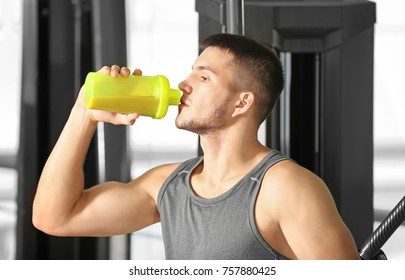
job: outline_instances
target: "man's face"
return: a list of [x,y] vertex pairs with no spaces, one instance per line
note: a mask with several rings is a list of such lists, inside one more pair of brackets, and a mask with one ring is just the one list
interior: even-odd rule
[[185,80],[179,84],[179,88],[184,92],[179,107],[179,113],[176,119],[176,126],[181,129],[192,131],[201,135],[220,130],[226,127],[229,123],[230,117],[232,113],[234,101],[236,95],[230,91],[230,86],[233,78],[232,73],[232,55],[217,48],[207,47],[196,60],[193,65],[191,74]]

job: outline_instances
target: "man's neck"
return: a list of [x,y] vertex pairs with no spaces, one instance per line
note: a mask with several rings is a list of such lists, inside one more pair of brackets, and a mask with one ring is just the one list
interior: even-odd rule
[[[204,136],[201,137],[201,144],[204,154],[204,159],[203,163],[198,170],[198,176],[214,185],[221,186],[223,182],[234,178],[236,179],[242,177],[261,161],[269,151],[269,149],[261,144],[256,137],[249,137],[246,135],[239,135],[239,137],[231,138]],[[221,141],[221,139],[228,139],[228,141]]]

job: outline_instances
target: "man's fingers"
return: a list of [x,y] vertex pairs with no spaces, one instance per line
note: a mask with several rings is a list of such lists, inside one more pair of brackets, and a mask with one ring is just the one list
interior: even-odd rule
[[142,71],[140,69],[136,69],[133,71],[133,75],[142,75]]
[[120,75],[126,77],[130,75],[130,69],[127,67],[122,67],[120,70]]
[[97,72],[100,72],[106,74],[110,74],[111,70],[112,69],[108,66],[104,66]]
[[[129,68],[124,66],[125,67],[121,67],[117,65],[112,65],[111,67],[109,66],[104,66],[98,71],[100,72],[111,75],[115,77],[120,76],[118,75],[125,76],[129,76],[131,72]],[[140,73],[141,74],[143,73],[138,69],[137,69]]]
[[111,68],[111,76],[116,77],[120,74],[120,67],[117,65],[113,65]]

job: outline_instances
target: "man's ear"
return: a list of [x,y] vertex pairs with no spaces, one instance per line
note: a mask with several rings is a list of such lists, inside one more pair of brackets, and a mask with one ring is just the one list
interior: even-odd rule
[[254,94],[251,92],[243,92],[239,94],[239,98],[236,101],[235,107],[234,111],[232,115],[233,117],[244,114],[245,113],[251,108],[254,102],[255,98]]

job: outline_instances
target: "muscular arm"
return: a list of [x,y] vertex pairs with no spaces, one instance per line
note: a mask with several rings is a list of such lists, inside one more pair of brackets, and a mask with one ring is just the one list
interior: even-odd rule
[[281,231],[288,248],[286,251],[292,254],[288,257],[299,259],[359,259],[359,257],[355,243],[350,232],[339,215],[332,197],[327,187],[321,179],[307,170],[291,162],[282,162],[269,171],[273,181],[267,185],[267,194],[273,197],[268,205],[272,205],[270,210]]
[[[42,171],[33,205],[33,223],[39,229],[50,234],[59,235],[104,236],[130,232],[159,221],[159,217],[156,206],[156,199],[158,190],[165,178],[165,174],[172,170],[171,166],[165,166],[154,169],[133,181],[127,184],[116,182],[107,182],[84,191],[84,181],[83,166],[89,144],[93,136],[98,121],[110,122],[116,124],[133,124],[138,116],[137,114],[127,115],[99,111],[87,110],[83,104],[83,90],[81,90],[77,101],[61,134]],[[114,75],[129,75],[129,69],[116,67],[112,72],[108,66],[102,69],[104,73]]]

